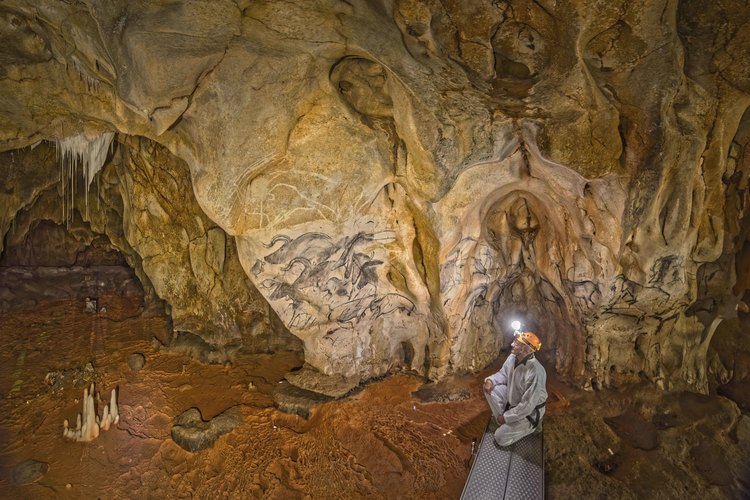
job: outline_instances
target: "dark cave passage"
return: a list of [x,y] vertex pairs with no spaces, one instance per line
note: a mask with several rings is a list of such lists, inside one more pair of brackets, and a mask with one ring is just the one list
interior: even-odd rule
[[[163,308],[163,304],[152,298],[147,305],[147,295],[140,281],[122,253],[112,245],[107,235],[94,233],[77,215],[68,223],[58,223],[48,219],[30,220],[24,224],[23,213],[4,237],[4,248],[0,258],[0,309],[5,311],[26,309],[58,301],[76,301],[86,311],[116,320],[139,314],[149,305]],[[126,308],[121,300],[113,301],[112,297],[128,298]]]

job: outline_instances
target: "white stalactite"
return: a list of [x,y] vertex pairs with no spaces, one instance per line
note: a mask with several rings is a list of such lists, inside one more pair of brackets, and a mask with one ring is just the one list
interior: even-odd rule
[[[114,132],[107,132],[91,138],[81,134],[56,141],[56,145],[61,164],[61,179],[63,195],[63,215],[67,222],[71,217],[75,195],[75,181],[80,170],[85,180],[86,194],[86,214],[88,218],[88,190],[95,176],[105,164],[108,155],[112,148]],[[70,182],[68,210],[65,209],[66,195],[66,185]]]

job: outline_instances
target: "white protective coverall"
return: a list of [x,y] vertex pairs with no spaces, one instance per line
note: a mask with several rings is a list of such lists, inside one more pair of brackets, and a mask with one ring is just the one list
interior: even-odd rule
[[[507,359],[500,370],[486,379],[492,381],[494,385],[491,391],[485,394],[494,418],[502,414],[505,418],[505,424],[501,425],[494,433],[495,440],[499,446],[508,446],[533,432],[535,428],[526,417],[530,415],[533,419],[536,413],[535,408],[547,400],[546,381],[546,372],[544,368],[535,358],[533,354],[529,355],[523,362],[516,366],[516,356],[512,353]],[[545,411],[545,407],[538,408],[540,424]],[[511,407],[506,411],[506,403]]]

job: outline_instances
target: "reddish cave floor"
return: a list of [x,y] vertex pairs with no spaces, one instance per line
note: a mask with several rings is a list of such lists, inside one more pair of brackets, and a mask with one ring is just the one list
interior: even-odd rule
[[[472,399],[451,403],[423,403],[410,396],[424,382],[416,377],[399,374],[371,384],[351,398],[317,405],[309,420],[274,409],[272,392],[289,369],[302,363],[296,353],[238,354],[233,366],[209,365],[157,349],[152,337],[166,338],[167,324],[165,317],[140,315],[118,321],[84,311],[83,300],[67,300],[3,315],[0,325],[4,337],[0,353],[0,489],[5,497],[50,498],[108,497],[201,497],[332,498],[431,497],[454,498],[459,496],[468,470],[472,438],[482,433],[486,412],[476,388],[476,376],[455,382],[473,390]],[[206,420],[235,405],[240,405],[244,422],[209,449],[191,454],[171,440],[172,418],[195,405]],[[121,420],[117,426],[90,443],[68,442],[62,436],[64,418],[74,422],[87,381],[94,380],[103,400],[98,402],[99,414],[112,388],[117,387]],[[48,463],[49,469],[38,481],[24,485],[14,484],[14,467],[28,458]],[[117,316],[117,311],[133,309],[127,298],[109,297],[98,300],[108,308],[105,316]],[[145,368],[134,372],[127,363],[130,353],[141,352],[146,358]],[[46,374],[59,373],[56,384]],[[94,372],[83,369],[90,361]]]
[[[434,397],[468,393],[468,399],[449,402],[427,402],[411,394],[424,386],[419,377],[399,373],[370,384],[351,397],[317,405],[308,420],[274,409],[272,394],[286,372],[302,363],[297,354],[286,352],[270,354],[239,354],[231,366],[210,365],[159,350],[152,337],[166,338],[168,326],[165,316],[138,313],[136,297],[100,296],[107,313],[86,313],[82,300],[61,300],[2,315],[0,353],[0,496],[6,498],[220,498],[458,498],[468,474],[473,440],[481,435],[489,413],[481,393],[481,379],[500,363],[480,373],[426,386]],[[742,470],[748,463],[749,418],[724,398],[683,393],[661,394],[648,385],[623,392],[583,392],[566,386],[550,376],[550,407],[544,423],[548,498],[675,498],[682,497],[738,498],[750,491]],[[117,426],[90,443],[67,442],[62,436],[64,418],[75,422],[84,386],[92,379],[105,400],[98,402],[99,415],[111,388],[118,387],[121,420]],[[195,405],[207,419],[240,404],[242,423],[208,450],[190,453],[171,440],[172,418]],[[29,458],[47,463],[49,469],[29,484],[17,484],[13,477],[17,465]],[[137,372],[128,367],[128,357],[136,351],[145,354],[146,366]]]

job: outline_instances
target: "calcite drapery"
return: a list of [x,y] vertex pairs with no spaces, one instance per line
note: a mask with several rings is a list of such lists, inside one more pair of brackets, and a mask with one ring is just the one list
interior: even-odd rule
[[343,378],[343,388],[400,366],[438,377],[450,371],[476,369],[493,358],[502,344],[506,321],[519,315],[542,335],[559,372],[580,383],[615,384],[644,378],[706,389],[706,352],[714,319],[732,314],[744,291],[717,287],[736,281],[732,259],[745,242],[746,155],[750,77],[747,60],[750,15],[740,1],[707,6],[698,1],[386,1],[244,2],[187,0],[182,2],[5,2],[2,17],[9,42],[2,50],[0,145],[5,150],[77,134],[109,131],[149,137],[188,162],[196,198],[207,215],[234,238],[245,272],[292,332],[304,342],[308,369],[295,382],[312,388],[316,373]]

